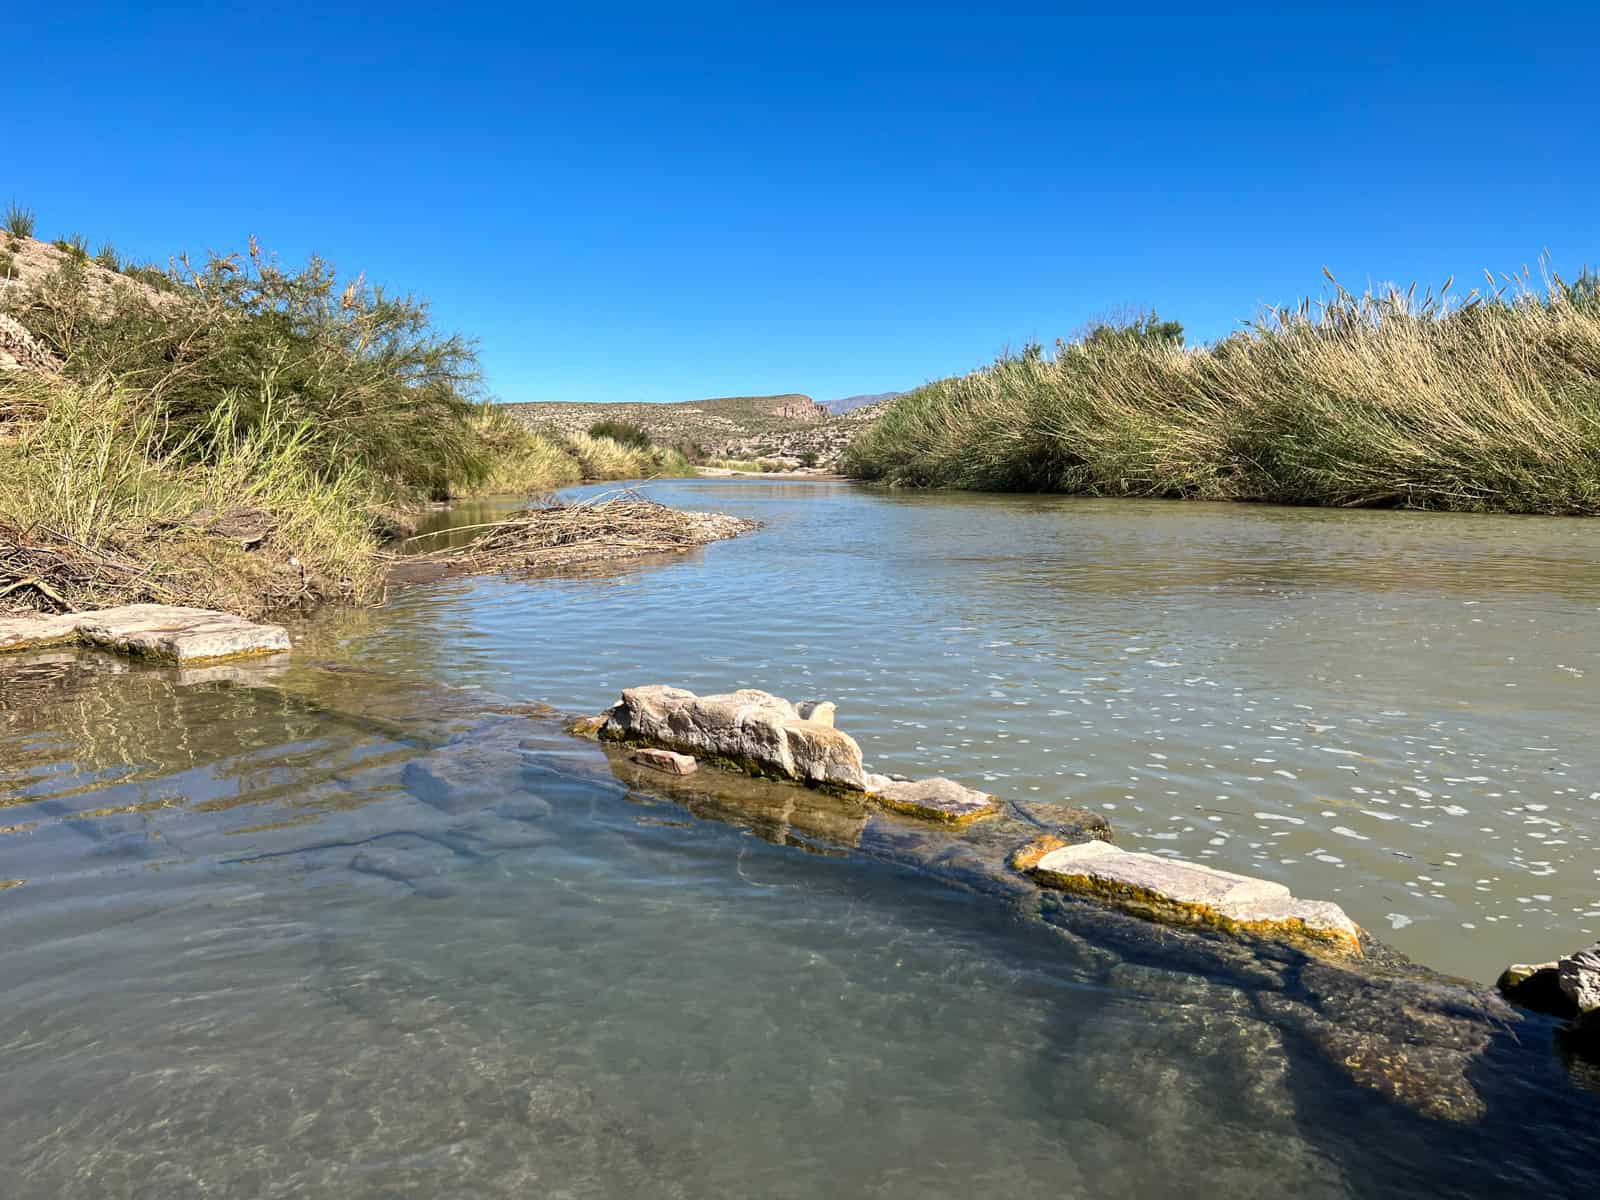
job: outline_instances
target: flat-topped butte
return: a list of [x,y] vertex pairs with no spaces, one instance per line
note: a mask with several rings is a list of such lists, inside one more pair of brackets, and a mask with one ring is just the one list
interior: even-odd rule
[[292,647],[286,630],[279,626],[254,623],[232,614],[204,609],[154,604],[135,604],[78,613],[0,618],[0,651],[33,649],[61,645],[80,644],[183,665],[286,652]]
[[[573,723],[572,731],[607,741],[686,755],[731,770],[858,796],[882,810],[958,829],[1002,814],[1007,806],[997,797],[941,777],[916,781],[867,772],[856,740],[834,727],[835,705],[822,701],[795,703],[753,688],[702,697],[684,689],[654,684],[625,690],[618,703],[602,715]],[[1156,855],[1127,852],[1096,838],[1075,845],[1048,833],[1016,849],[1009,866],[1044,887],[1070,892],[1163,923],[1202,926],[1233,934],[1309,943],[1340,954],[1362,954],[1362,931],[1336,903],[1297,899],[1285,885]],[[670,769],[681,774],[687,764],[675,762]]]

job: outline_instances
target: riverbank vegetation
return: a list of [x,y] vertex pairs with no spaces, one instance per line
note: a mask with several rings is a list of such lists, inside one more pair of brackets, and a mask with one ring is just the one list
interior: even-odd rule
[[13,204],[5,238],[12,271],[0,284],[0,368],[0,607],[69,608],[143,600],[196,604],[250,614],[330,600],[370,604],[384,593],[383,543],[426,504],[454,496],[499,491],[540,494],[586,479],[693,472],[679,456],[598,439],[529,431],[478,397],[479,371],[471,343],[435,330],[424,302],[345,278],[319,260],[287,270],[252,242],[247,252],[173,263],[158,286],[117,268],[115,251],[91,257],[32,240],[32,214]]
[[854,440],[843,463],[855,478],[918,486],[1335,505],[1564,514],[1600,514],[1600,288],[1587,273],[1572,285],[1554,278],[1537,290],[1524,279],[1458,304],[1410,290],[1354,295],[1338,287],[1327,302],[1268,313],[1249,329],[1202,350],[1183,347],[1181,327],[1153,319],[1102,326],[1046,355],[1035,345],[970,374],[933,383],[894,400],[879,421]]

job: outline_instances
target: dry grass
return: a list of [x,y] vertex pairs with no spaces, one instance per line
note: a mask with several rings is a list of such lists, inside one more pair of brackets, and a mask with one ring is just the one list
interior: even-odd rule
[[931,384],[894,402],[880,422],[852,444],[845,466],[855,476],[901,484],[1336,505],[1580,514],[1600,513],[1600,306],[1593,293],[1554,281],[1543,296],[1525,287],[1457,308],[1409,292],[1355,297],[1341,290],[1326,306],[1271,313],[1251,331],[1199,352],[1158,344],[1059,345],[1055,356],[1011,356],[970,375]]
[[369,603],[383,594],[383,567],[370,486],[354,471],[327,479],[309,466],[306,443],[294,427],[268,421],[240,435],[225,402],[219,409],[206,464],[161,446],[155,416],[139,395],[105,379],[83,385],[60,377],[15,373],[1,382],[13,435],[0,443],[0,589],[9,605],[56,610],[144,600],[193,604],[251,614],[330,599]]

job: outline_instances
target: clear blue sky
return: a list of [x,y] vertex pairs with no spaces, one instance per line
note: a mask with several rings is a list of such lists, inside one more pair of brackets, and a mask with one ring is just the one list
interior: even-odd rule
[[140,256],[239,246],[250,232],[291,260],[316,250],[346,270],[429,296],[441,324],[479,338],[490,387],[505,399],[651,400],[802,390],[820,399],[903,387],[980,364],[1006,344],[1053,339],[1117,304],[1151,304],[1204,339],[1224,334],[1259,307],[1318,290],[1324,264],[1345,282],[1479,280],[1484,266],[1511,271],[1548,249],[1559,271],[1600,260],[1600,95],[1593,78],[1600,20],[1591,4],[1077,5],[447,4],[81,4],[64,1],[17,10],[3,66],[9,130],[0,193],[36,207],[45,237],[76,230]]

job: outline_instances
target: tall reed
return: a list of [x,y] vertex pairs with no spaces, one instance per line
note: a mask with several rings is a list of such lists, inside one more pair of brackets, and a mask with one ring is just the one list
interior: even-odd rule
[[908,485],[1315,504],[1574,514],[1600,513],[1600,301],[1593,287],[1552,278],[1543,292],[1523,284],[1457,305],[1399,290],[1355,296],[1339,288],[1327,303],[1270,312],[1248,330],[1206,349],[1189,350],[1168,341],[1105,339],[1058,345],[1053,355],[1009,355],[969,375],[934,382],[899,399],[846,452],[844,468],[858,478]]

